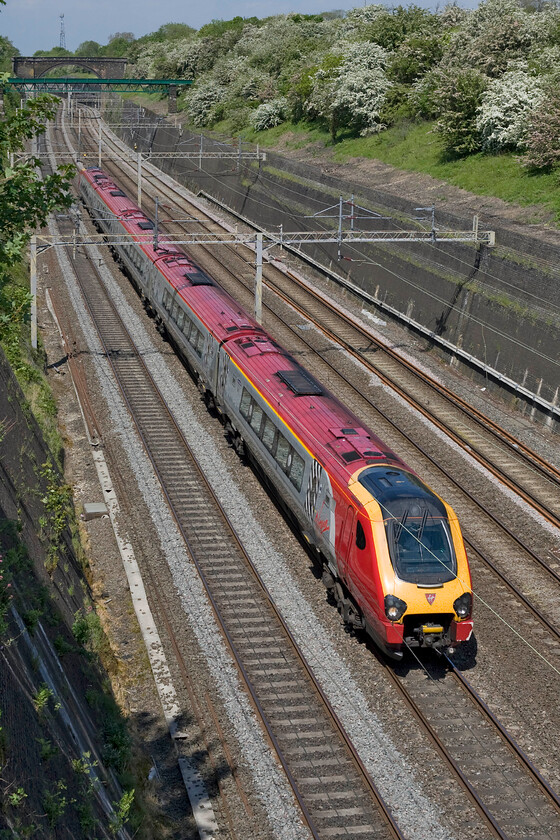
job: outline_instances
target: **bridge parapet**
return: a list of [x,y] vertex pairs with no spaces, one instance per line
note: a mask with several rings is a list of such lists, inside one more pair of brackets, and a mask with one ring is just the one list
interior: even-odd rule
[[100,79],[119,78],[124,78],[127,64],[127,59],[106,57],[102,58],[86,58],[70,56],[42,57],[30,57],[14,56],[12,60],[12,69],[14,77],[25,78],[39,78],[53,68],[67,65],[78,66],[97,75]]

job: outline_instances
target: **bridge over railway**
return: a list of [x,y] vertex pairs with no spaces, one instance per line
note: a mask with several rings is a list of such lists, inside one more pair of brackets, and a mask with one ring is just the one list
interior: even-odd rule
[[[15,87],[22,93],[40,92],[58,94],[72,94],[90,91],[110,91],[125,92],[145,90],[165,92],[168,94],[168,113],[176,113],[177,87],[193,84],[191,80],[122,78],[128,61],[124,58],[83,58],[71,56],[41,57],[25,57],[17,56],[12,59],[12,68],[13,76],[8,79],[8,83]],[[55,67],[78,66],[96,75],[96,78],[56,77],[44,75]]]
[[39,57],[32,57],[14,56],[12,60],[12,75],[21,79],[34,79],[39,78],[54,68],[64,66],[76,66],[94,74],[101,79],[124,79],[128,59],[113,57],[92,58],[69,56]]

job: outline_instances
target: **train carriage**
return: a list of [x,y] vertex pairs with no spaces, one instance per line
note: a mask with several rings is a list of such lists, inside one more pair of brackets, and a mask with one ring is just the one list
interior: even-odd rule
[[113,246],[143,297],[193,371],[202,391],[215,405],[239,449],[242,445],[258,464],[324,564],[323,581],[333,595],[347,625],[364,629],[391,657],[402,658],[404,646],[446,648],[468,640],[472,631],[472,598],[470,574],[458,521],[452,509],[370,430],[260,327],[246,312],[181,250],[159,235],[157,250],[146,235],[154,225],[107,175],[95,167],[80,174],[80,193],[104,232],[127,232],[138,241]]

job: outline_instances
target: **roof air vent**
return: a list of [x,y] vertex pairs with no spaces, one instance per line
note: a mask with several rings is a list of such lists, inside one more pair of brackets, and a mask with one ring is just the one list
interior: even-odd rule
[[278,377],[298,396],[319,396],[323,394],[323,391],[319,384],[313,380],[311,376],[300,369],[293,369],[285,371],[277,371]]

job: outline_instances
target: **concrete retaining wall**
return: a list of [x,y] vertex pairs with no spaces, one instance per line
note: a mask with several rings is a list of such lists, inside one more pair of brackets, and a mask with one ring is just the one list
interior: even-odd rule
[[[550,403],[558,405],[560,297],[559,249],[522,233],[494,226],[498,247],[492,249],[466,244],[416,244],[344,246],[341,261],[337,259],[337,245],[308,245],[304,250],[310,257],[401,312]],[[418,213],[413,203],[404,197],[352,183],[350,166],[348,180],[342,182],[322,173],[320,169],[268,151],[266,163],[225,160],[204,160],[200,170],[196,160],[158,159],[153,162],[195,192],[202,190],[265,229],[277,230],[281,224],[288,231],[335,227],[338,219],[322,217],[318,221],[305,218],[338,204],[340,194],[347,199],[353,194],[357,203],[382,216],[391,215],[392,219],[361,220],[356,225],[363,229],[412,229]],[[123,140],[145,152],[185,150],[194,151],[200,147],[200,135],[191,135],[127,101],[116,106],[116,111],[107,117],[108,122],[131,122],[129,127],[118,130]],[[472,219],[460,218],[436,207],[436,225],[459,230],[472,230]],[[203,151],[223,150],[225,146],[210,138],[203,138]],[[521,410],[529,410],[531,404],[520,400]],[[510,389],[508,399],[516,399],[515,391]],[[472,370],[473,377],[481,377],[482,373]]]

